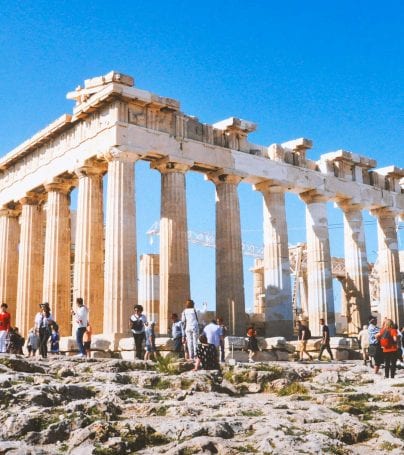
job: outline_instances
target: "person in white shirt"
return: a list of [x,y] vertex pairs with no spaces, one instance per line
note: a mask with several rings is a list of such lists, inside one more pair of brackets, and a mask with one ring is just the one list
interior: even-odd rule
[[133,335],[135,347],[135,359],[143,360],[142,350],[143,352],[143,343],[145,340],[145,326],[147,323],[147,318],[143,313],[142,315],[143,310],[143,306],[138,304],[134,306],[134,311],[130,318],[130,325],[131,331]]
[[220,345],[220,341],[221,329],[219,325],[218,326],[216,322],[217,321],[213,320],[211,322],[204,327],[203,332],[206,336],[209,344],[213,344],[217,349]]
[[86,354],[83,342],[83,335],[86,330],[88,321],[88,308],[84,305],[83,298],[79,297],[76,300],[77,309],[76,312],[72,309],[72,313],[74,317],[76,325],[76,340],[79,350],[78,357],[85,357]]
[[[369,358],[368,354],[369,342],[369,337],[368,326],[364,324],[362,330],[358,333],[358,337],[360,344],[362,356],[364,363],[364,365],[367,365],[367,362]],[[370,365],[372,368],[372,360],[370,357]]]
[[196,352],[198,344],[199,332],[199,324],[197,315],[196,311],[194,307],[195,305],[193,300],[187,300],[185,305],[186,307],[182,314],[183,332],[183,340],[186,340],[187,344],[189,358],[192,359],[196,358]]

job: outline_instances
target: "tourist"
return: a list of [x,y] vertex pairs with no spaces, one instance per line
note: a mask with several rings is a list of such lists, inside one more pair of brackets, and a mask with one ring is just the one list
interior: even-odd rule
[[155,325],[155,321],[151,320],[153,321],[146,322],[145,327],[145,339],[146,341],[145,346],[146,350],[144,358],[144,360],[151,360],[152,355],[155,361],[156,359],[156,355],[155,334],[155,330],[154,332]]
[[186,302],[184,311],[183,311],[181,320],[183,324],[183,339],[187,341],[188,354],[190,359],[194,359],[196,356],[196,350],[198,345],[199,325],[197,314],[195,309],[195,305],[193,300],[189,299]]
[[202,334],[199,338],[199,345],[197,346],[195,360],[195,365],[193,371],[196,371],[200,368],[204,370],[212,370],[219,369],[219,367],[216,348],[213,344],[209,344],[206,335]]
[[91,356],[91,345],[92,329],[89,321],[87,321],[87,324],[86,329],[83,335],[83,344],[85,352],[86,358],[90,358]]
[[377,319],[375,316],[371,315],[368,320],[369,347],[368,350],[370,358],[373,359],[374,370],[375,374],[377,374],[383,361],[383,352],[380,345],[377,335],[379,334],[380,330],[377,326]]
[[50,352],[53,354],[59,354],[59,343],[60,337],[56,327],[53,323],[51,327],[50,346]]
[[51,314],[49,305],[46,301],[45,303],[40,304],[40,310],[35,317],[35,329],[38,330],[39,336],[39,351],[42,358],[47,358],[47,353],[48,351],[47,346],[48,340],[51,334],[51,326],[54,320]]
[[8,311],[8,306],[6,303],[2,303],[0,309],[0,353],[6,353],[6,341],[8,332],[10,329],[11,314]]
[[220,332],[219,330],[220,338],[220,360],[221,362],[225,362],[225,351],[224,340],[226,336],[227,332],[227,328],[224,324],[224,322],[222,318],[218,317],[216,321],[218,326],[219,326]]
[[325,320],[321,317],[320,320],[321,330],[320,330],[322,337],[320,344],[320,350],[318,358],[319,362],[320,361],[323,353],[326,349],[328,353],[332,362],[333,358],[332,352],[330,346],[330,338],[329,329],[327,325],[325,324]]
[[19,333],[19,329],[16,327],[14,328],[10,327],[10,328],[7,335],[7,343],[6,352],[12,354],[16,354],[23,355],[23,350],[22,350],[25,340]]
[[130,316],[131,330],[133,335],[135,346],[135,358],[142,360],[143,358],[142,354],[143,342],[145,339],[145,325],[147,321],[146,315],[142,314],[144,308],[138,304],[134,306],[134,313]]
[[308,325],[303,325],[301,321],[297,321],[298,334],[298,338],[300,347],[300,355],[299,360],[302,361],[304,360],[304,353],[308,356],[310,360],[313,360],[313,358],[307,351],[307,341],[311,338],[311,334],[310,329],[306,326]]
[[[398,348],[397,353],[397,361],[396,363],[397,367],[403,368],[404,367],[403,356],[403,338],[404,328],[399,329],[401,330],[397,330],[397,336],[398,340],[397,343]],[[395,329],[398,329],[398,326],[396,325]]]
[[397,331],[394,327],[394,323],[391,319],[387,319],[384,323],[382,328],[376,337],[379,341],[383,354],[384,361],[385,367],[385,378],[394,378],[396,370],[397,351],[398,347],[397,342],[398,340]]
[[372,358],[370,358],[368,354],[369,342],[369,338],[368,327],[367,325],[363,325],[363,329],[359,332],[358,337],[359,342],[363,360],[365,367],[367,364],[368,358],[370,361],[370,365],[372,368]]
[[184,355],[182,335],[183,331],[182,326],[182,321],[179,320],[178,315],[179,314],[173,313],[171,317],[172,324],[171,329],[172,338],[174,342],[174,351],[180,358],[185,356]]
[[83,298],[77,296],[76,301],[77,308],[76,311],[72,310],[72,313],[75,318],[76,328],[76,340],[79,351],[76,357],[85,357],[86,353],[85,352],[83,341],[83,336],[85,332],[87,327],[88,317],[88,308],[84,305]]
[[27,344],[28,357],[35,357],[39,344],[39,338],[37,330],[36,331],[35,327],[29,330]]
[[255,361],[256,353],[259,352],[258,341],[256,335],[256,331],[253,327],[249,327],[247,330],[247,348],[249,356],[249,362],[252,363]]
[[203,332],[206,336],[209,344],[213,344],[216,348],[218,351],[220,347],[220,336],[221,330],[219,326],[217,324],[215,319],[214,319],[204,327]]

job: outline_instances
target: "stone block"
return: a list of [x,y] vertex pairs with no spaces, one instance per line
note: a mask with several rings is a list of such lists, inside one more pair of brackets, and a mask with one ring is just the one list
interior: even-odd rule
[[331,349],[334,357],[334,360],[342,361],[343,360],[348,360],[349,358],[349,350],[347,349]]
[[349,343],[348,338],[340,337],[331,337],[330,340],[330,347],[333,348],[340,348],[342,347],[347,348],[349,347]]
[[225,350],[225,362],[227,363],[230,359],[235,358],[233,359],[237,362],[248,362],[248,352],[239,350],[234,350],[232,355],[231,351]]
[[59,343],[59,348],[61,352],[77,351],[78,349],[77,344],[75,338],[71,337],[61,337]]
[[289,359],[289,352],[281,350],[276,350],[274,351],[276,355],[278,361],[288,361]]
[[157,350],[162,351],[174,351],[175,346],[174,345],[174,340],[168,337],[157,337],[155,341],[156,346]]
[[90,356],[95,359],[104,358],[111,358],[111,354],[110,352],[102,351],[91,351]]
[[225,337],[224,341],[225,349],[227,349],[231,350],[232,346],[234,350],[239,350],[246,349],[247,345],[247,341],[244,337],[240,337],[230,336],[229,337]]
[[130,361],[134,361],[135,359],[135,353],[132,349],[132,351],[126,350],[121,350],[120,353],[121,358],[124,360]]
[[123,338],[119,340],[118,349],[120,351],[133,351],[134,349],[134,341],[133,337],[129,337],[131,338]]
[[283,349],[286,348],[286,339],[283,337],[272,337],[268,338],[264,338],[262,345],[264,349],[281,348]]
[[106,351],[110,349],[111,347],[111,341],[101,336],[103,335],[96,335],[92,337],[91,344],[91,349],[94,350]]

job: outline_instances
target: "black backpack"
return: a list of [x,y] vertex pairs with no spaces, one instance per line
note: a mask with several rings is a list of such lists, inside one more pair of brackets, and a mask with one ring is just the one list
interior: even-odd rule
[[143,330],[144,324],[143,320],[140,318],[138,318],[134,320],[131,320],[131,329],[136,332],[140,332]]
[[306,327],[304,331],[305,332],[305,336],[304,339],[307,340],[311,339],[311,333],[310,329]]

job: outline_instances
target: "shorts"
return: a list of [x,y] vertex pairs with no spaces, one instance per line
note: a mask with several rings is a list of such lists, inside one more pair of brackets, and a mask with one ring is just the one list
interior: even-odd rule
[[85,351],[90,350],[91,345],[91,341],[87,341],[83,343],[84,349],[87,350]]
[[146,344],[145,346],[146,352],[156,352],[156,347],[151,345],[147,343]]

